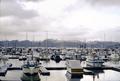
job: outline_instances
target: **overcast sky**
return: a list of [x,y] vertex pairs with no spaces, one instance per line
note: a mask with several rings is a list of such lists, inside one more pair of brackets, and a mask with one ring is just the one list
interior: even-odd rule
[[26,33],[27,31],[28,40],[32,40],[34,36],[34,40],[42,40],[47,38],[47,31],[48,33],[48,38],[63,40],[83,40],[81,41],[88,40],[86,41],[95,40],[100,40],[115,41],[119,41],[120,43],[120,0],[0,0],[0,40],[17,40],[25,40],[26,38]]

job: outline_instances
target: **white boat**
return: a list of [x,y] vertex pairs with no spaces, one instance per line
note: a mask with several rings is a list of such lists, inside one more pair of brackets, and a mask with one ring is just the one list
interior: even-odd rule
[[36,63],[37,62],[32,60],[30,61],[31,60],[24,62],[23,69],[23,73],[27,75],[34,75],[38,74],[39,68],[38,64]]
[[66,61],[67,71],[67,75],[68,73],[72,76],[70,77],[79,77],[77,76],[82,77],[79,75],[83,75],[83,68],[82,68],[79,60],[68,60]]
[[34,75],[38,74],[39,68],[39,64],[35,59],[34,57],[33,59],[32,55],[30,58],[29,56],[25,62],[24,60],[24,64],[22,68],[23,68],[23,73],[27,75]]
[[92,53],[92,54],[88,56],[86,62],[87,66],[96,67],[102,67],[103,63],[104,63],[103,59],[101,59],[98,55],[97,57],[96,53]]
[[11,63],[7,63],[8,59],[6,56],[2,55],[1,57],[0,64],[0,76],[5,76],[6,73],[8,68],[12,66],[12,64]]
[[112,53],[110,56],[110,60],[116,61],[120,60],[120,58],[119,54],[115,53]]
[[26,60],[28,58],[24,55],[23,55],[19,57],[19,60]]

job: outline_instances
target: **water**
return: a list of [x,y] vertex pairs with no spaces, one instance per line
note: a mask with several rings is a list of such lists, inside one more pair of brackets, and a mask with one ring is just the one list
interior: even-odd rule
[[[66,70],[59,70],[61,71],[53,70],[55,71],[50,71],[50,76],[42,76],[41,74],[40,78],[41,80],[39,81],[89,81],[87,80],[92,81],[120,81],[120,72],[118,72],[110,70],[104,70],[104,73],[102,73],[94,75],[83,75],[83,78],[79,79],[81,78],[76,79],[72,78],[74,79],[67,79],[66,75],[64,74],[66,74]],[[8,80],[8,81],[10,80],[13,81],[11,80],[16,81],[21,81],[21,77],[23,77],[23,75],[22,70],[17,71],[19,70],[15,70],[13,71],[8,71],[5,77],[0,77],[2,80]]]
[[[82,78],[76,78],[78,79],[74,78],[68,78],[66,75],[66,70],[49,70],[50,72],[50,76],[44,76],[40,75],[40,80],[38,81],[120,81],[120,72],[115,71],[111,70],[103,70],[103,71],[99,73],[100,72],[96,72],[95,75],[86,75],[84,74]],[[39,80],[38,79],[39,76],[33,77],[28,77],[24,76],[23,72],[21,71],[23,70],[9,70],[6,75],[7,76],[0,76],[1,81],[2,80],[13,81],[22,81],[21,78],[29,79],[29,81],[36,81],[35,79]],[[65,67],[65,61],[61,61],[60,63],[57,63],[53,61],[45,62],[43,60],[42,64],[47,67]],[[9,59],[9,60],[8,62],[13,64],[14,67],[20,67],[23,63],[24,62],[17,60],[19,59]],[[83,61],[82,65],[84,66],[85,64]]]

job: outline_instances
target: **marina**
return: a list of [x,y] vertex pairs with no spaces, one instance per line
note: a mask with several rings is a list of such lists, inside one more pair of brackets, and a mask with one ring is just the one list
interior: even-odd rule
[[[85,77],[87,78],[92,77],[90,78],[91,80],[89,81],[96,81],[100,78],[104,76],[103,75],[110,76],[113,81],[120,81],[120,80],[118,77],[117,79],[113,77],[112,76],[112,72],[116,73],[116,74],[120,75],[120,62],[118,59],[118,56],[116,59],[118,60],[113,59],[111,59],[111,55],[108,55],[108,59],[109,58],[107,61],[103,61],[101,57],[99,56],[100,57],[95,56],[100,52],[95,53],[95,51],[97,49],[88,49],[94,51],[94,52],[90,54],[91,53],[86,54],[82,55],[87,60],[78,59],[81,58],[81,54],[79,52],[79,58],[77,57],[76,59],[73,54],[78,52],[69,53],[71,52],[77,50],[75,51],[79,51],[82,49],[66,49],[66,52],[68,52],[70,57],[69,59],[63,59],[67,56],[62,54],[62,49],[51,49],[50,47],[46,58],[50,60],[41,60],[44,54],[40,54],[43,53],[41,52],[47,49],[45,48],[31,48],[27,49],[26,53],[25,54],[24,52],[24,58],[26,58],[26,59],[12,58],[13,57],[18,57],[22,54],[23,56],[23,53],[19,53],[19,55],[12,55],[6,53],[2,55],[2,57],[6,57],[9,59],[4,62],[7,66],[7,67],[3,69],[1,65],[1,67],[0,80],[3,81],[50,81],[51,78],[49,77],[56,77],[56,81],[85,81]],[[41,49],[41,51],[36,51],[36,49]],[[107,75],[105,74],[109,72],[111,72],[110,74]],[[4,59],[1,58],[1,64]],[[88,66],[88,62],[92,64]],[[60,60],[58,63],[58,58],[60,58]],[[104,78],[106,79],[105,81],[110,78]],[[61,73],[61,75],[57,75],[60,73]],[[1,50],[1,54],[3,53]],[[56,54],[56,50],[57,51],[57,55]],[[7,49],[9,49],[10,48],[5,48]],[[49,52],[52,52],[52,54],[50,53]],[[0,48],[3,49],[5,49],[4,48]],[[56,56],[54,56],[52,55],[56,55]],[[57,57],[57,62],[56,60]],[[102,66],[101,64],[102,61]],[[107,80],[110,81],[112,80]],[[18,47],[17,49],[19,49]],[[22,49],[21,47],[20,49]],[[84,50],[86,50],[85,48]],[[68,56],[66,57],[68,58]],[[4,73],[4,75],[2,74]],[[76,54],[75,55],[76,57]],[[90,55],[92,56],[89,56]],[[2,72],[3,70],[3,73]],[[59,78],[60,77],[62,78]],[[60,79],[57,79],[58,78]]]

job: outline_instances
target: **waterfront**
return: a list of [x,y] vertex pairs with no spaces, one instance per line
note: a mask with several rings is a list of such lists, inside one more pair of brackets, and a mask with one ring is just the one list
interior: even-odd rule
[[[45,76],[41,75],[37,77],[40,77],[40,81],[89,81],[87,80],[92,81],[120,81],[120,72],[119,72],[112,70],[106,70],[98,71],[93,75],[85,75],[84,73],[82,78],[68,78],[66,75],[66,70],[48,70],[50,71],[50,75],[49,76]],[[22,81],[21,78],[25,76],[22,75],[24,75],[22,71],[23,70],[8,70],[6,75],[4,76],[0,76],[0,79],[4,81]],[[49,66],[50,67],[65,67],[65,61],[60,61],[62,62],[57,63],[54,61],[44,62],[46,61],[41,61],[42,64],[47,67]],[[8,62],[13,64],[13,67],[17,67],[21,66],[23,62],[18,60],[19,59],[9,59],[9,60]],[[32,77],[26,77],[30,79],[29,81],[36,81],[34,80],[31,79],[31,78]],[[83,67],[85,65],[84,61],[83,63]],[[120,63],[115,64],[118,65],[120,64]],[[112,65],[112,62],[111,63]]]
[[[74,78],[69,80],[68,80],[65,74],[66,74],[66,70],[62,70],[58,71],[54,70],[55,71],[50,71],[50,76],[40,76],[40,80],[41,79],[40,81],[86,81],[86,80],[93,81],[120,81],[120,72],[118,72],[111,70],[104,70],[104,72],[103,73],[99,73],[96,75],[83,75],[83,78],[79,79],[81,78],[75,79]],[[5,77],[0,77],[2,80],[11,81],[19,81],[20,80],[21,81],[21,78],[23,74],[22,71],[18,70],[20,71],[16,70],[13,70],[15,71],[8,71]],[[30,81],[32,81],[31,79]]]

